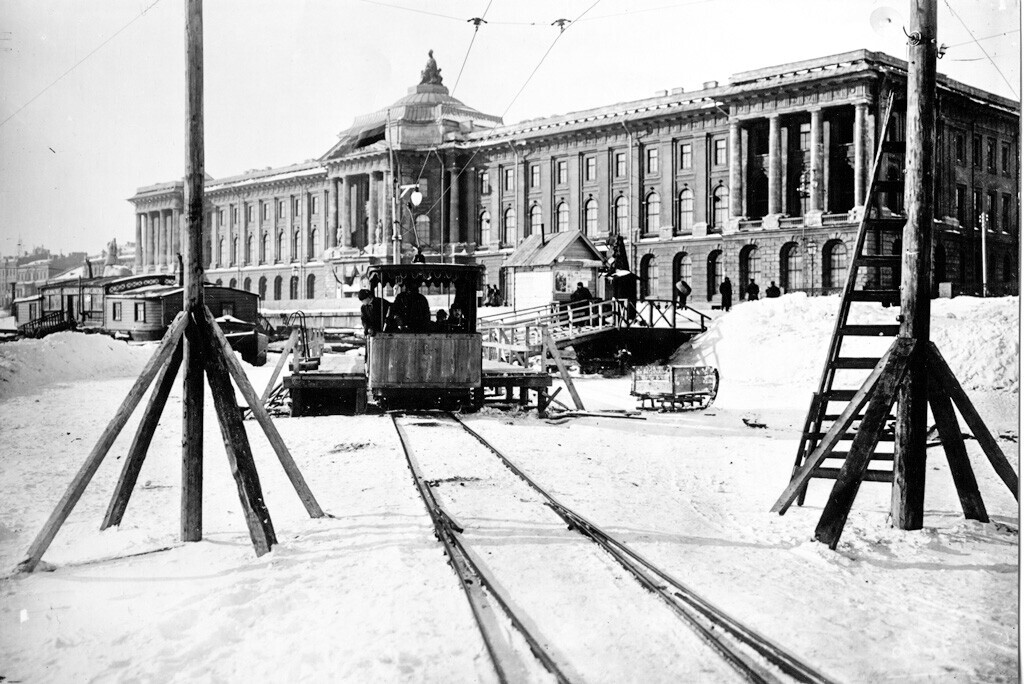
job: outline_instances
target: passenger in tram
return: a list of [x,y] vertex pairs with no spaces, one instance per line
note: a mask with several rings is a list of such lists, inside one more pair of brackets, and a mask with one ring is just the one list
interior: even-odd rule
[[435,315],[436,316],[433,328],[435,332],[448,332],[448,315],[446,311],[440,308]]
[[453,332],[467,332],[467,321],[463,314],[461,309],[453,306],[448,321],[448,331]]
[[358,298],[361,303],[361,319],[364,330],[364,334],[368,336],[379,332],[383,332],[386,322],[388,322],[391,305],[387,300],[376,296],[368,288],[359,290]]
[[408,280],[402,284],[402,291],[396,296],[391,308],[392,316],[397,316],[401,322],[397,326],[400,331],[407,332],[428,332],[431,326],[431,318],[429,304],[425,296],[418,292],[419,282]]

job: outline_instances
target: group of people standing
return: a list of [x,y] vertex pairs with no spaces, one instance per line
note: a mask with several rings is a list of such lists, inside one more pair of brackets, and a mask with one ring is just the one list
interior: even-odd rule
[[468,330],[468,323],[460,307],[454,305],[447,311],[440,308],[432,321],[429,304],[425,296],[419,292],[419,283],[412,281],[404,282],[401,290],[392,302],[377,296],[369,289],[361,289],[357,295],[361,304],[361,320],[366,336],[382,332],[411,332],[415,333],[438,332],[460,332]]
[[[721,297],[721,308],[725,311],[729,311],[732,305],[733,287],[729,277],[725,277],[719,287],[719,293]],[[692,291],[692,289],[685,279],[681,278],[675,283],[675,293],[678,306],[684,309],[687,305],[687,300]],[[760,288],[753,277],[749,281],[744,291],[748,301],[758,300],[760,293]],[[776,298],[781,296],[781,290],[773,280],[765,292],[766,298]]]

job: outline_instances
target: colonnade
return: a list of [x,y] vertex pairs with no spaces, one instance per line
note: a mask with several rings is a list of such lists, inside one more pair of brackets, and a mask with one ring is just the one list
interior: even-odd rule
[[177,268],[177,254],[182,251],[181,232],[182,214],[180,208],[172,208],[140,212],[136,213],[136,233],[135,270],[137,274],[148,272],[175,272]]

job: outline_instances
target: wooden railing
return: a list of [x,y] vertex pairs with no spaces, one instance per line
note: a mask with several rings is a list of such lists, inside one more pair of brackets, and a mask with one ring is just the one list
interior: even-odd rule
[[73,320],[69,319],[63,311],[54,311],[32,320],[18,326],[18,332],[23,336],[37,338],[56,332],[73,328],[75,324]]

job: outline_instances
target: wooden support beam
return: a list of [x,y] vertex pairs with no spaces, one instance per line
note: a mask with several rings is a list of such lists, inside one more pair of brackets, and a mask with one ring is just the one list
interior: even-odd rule
[[817,446],[792,478],[790,483],[770,510],[783,515],[804,488],[816,469],[828,456],[855,420],[859,419],[860,411],[870,398],[890,359],[896,354],[909,354],[909,349],[913,349],[913,341],[904,341],[896,340],[882,358],[832,426],[825,434]]
[[943,447],[949,463],[951,473],[965,517],[983,522],[989,522],[989,518],[969,459],[957,419],[950,399],[940,384],[933,378],[929,386],[929,401]]
[[298,328],[293,328],[279,358],[272,375],[263,393],[260,398],[260,402],[264,405],[272,392],[276,382],[280,374],[287,362],[288,356],[294,350],[298,337]]
[[998,475],[1010,490],[1015,499],[1019,500],[1019,483],[1017,474],[999,446],[997,441],[988,429],[985,423],[934,343],[928,343],[928,362],[929,370],[940,386],[948,395],[960,411],[966,424],[973,434]]
[[277,541],[273,526],[264,499],[244,424],[232,388],[226,361],[215,341],[212,329],[208,328],[202,332],[206,340],[206,371],[230,468],[236,483],[240,501],[255,551],[258,556],[267,553]]
[[207,324],[213,333],[215,341],[227,363],[227,368],[257,421],[262,427],[280,462],[310,517],[317,518],[326,516],[305,481],[275,425],[265,408],[263,401],[257,397],[240,362],[208,309],[205,310]]
[[181,337],[188,320],[183,312],[175,317],[157,350],[146,365],[110,422],[105,429],[91,452],[29,548],[27,556],[18,566],[19,571],[28,572],[33,571],[60,528],[72,511],[106,455],[157,374],[168,361]]
[[[584,404],[578,394],[558,349],[547,327],[542,327],[542,346],[546,353],[551,355],[557,367],[562,380],[568,390],[577,410],[585,410]],[[546,354],[542,354],[542,365],[545,361]]]
[[161,370],[136,432],[122,468],[119,478],[100,529],[104,530],[111,526],[118,526],[121,522],[167,400],[176,378],[183,354],[183,342],[179,339],[168,362]]
[[815,538],[835,550],[860,485],[863,480],[879,437],[896,397],[897,390],[907,372],[913,355],[914,341],[908,338],[899,338],[900,346],[887,362],[885,369],[874,390],[860,427],[823,511],[815,532]]

